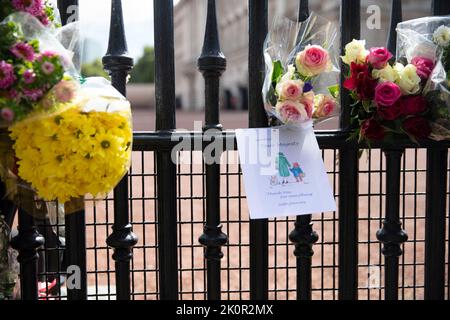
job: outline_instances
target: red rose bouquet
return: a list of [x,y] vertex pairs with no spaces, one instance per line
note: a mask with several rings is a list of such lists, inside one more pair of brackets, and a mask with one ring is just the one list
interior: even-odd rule
[[408,136],[412,141],[428,138],[432,132],[430,123],[431,119],[430,105],[422,95],[424,87],[434,67],[434,61],[425,57],[417,56],[409,63],[393,62],[393,55],[388,49],[381,47],[366,50],[364,41],[354,40],[345,47],[345,54],[342,58],[343,62],[349,66],[349,71],[344,83],[344,87],[349,90],[354,101],[351,113],[352,118],[351,125],[353,131],[352,138],[369,143],[376,141],[388,141],[400,136]]
[[[423,94],[429,103],[430,107],[432,133],[429,137],[435,140],[442,140],[450,138],[450,17],[446,16],[440,17],[428,17],[402,22],[397,26],[398,40],[398,47],[397,58],[409,61],[416,66],[420,76],[426,83]],[[421,57],[416,57],[420,53]]]

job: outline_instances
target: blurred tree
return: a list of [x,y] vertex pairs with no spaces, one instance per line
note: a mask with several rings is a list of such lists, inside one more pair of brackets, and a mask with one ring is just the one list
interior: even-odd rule
[[82,76],[85,77],[95,77],[93,76],[99,77],[97,76],[108,78],[108,76],[107,72],[103,69],[103,65],[101,59],[98,59],[90,63],[86,63],[82,65],[81,70]]
[[148,46],[144,48],[143,55],[139,58],[134,67],[131,73],[131,77],[130,82],[133,83],[154,83],[155,64],[154,49],[153,47],[148,47]]

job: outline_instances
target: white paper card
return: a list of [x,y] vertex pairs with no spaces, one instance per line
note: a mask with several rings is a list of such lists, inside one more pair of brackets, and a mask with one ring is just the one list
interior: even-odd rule
[[260,219],[310,214],[332,211],[336,211],[336,204],[326,172],[321,153],[312,126],[310,125],[303,128],[282,127],[251,129],[242,129],[236,130],[236,135],[240,160],[251,219]]

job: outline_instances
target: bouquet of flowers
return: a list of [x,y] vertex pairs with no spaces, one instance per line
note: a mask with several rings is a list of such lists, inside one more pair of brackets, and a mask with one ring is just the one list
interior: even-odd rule
[[431,122],[432,132],[430,138],[437,140],[442,140],[450,138],[450,30],[450,17],[427,17],[400,23],[397,27],[398,37],[398,48],[397,57],[400,59],[410,60],[417,59],[419,53],[427,59],[427,71],[430,75],[424,89],[424,95],[431,106],[432,124]]
[[430,105],[422,94],[426,83],[434,67],[434,62],[425,56],[416,56],[408,62],[395,62],[392,54],[388,49],[381,47],[366,49],[364,40],[354,40],[345,46],[345,54],[342,58],[343,62],[349,66],[349,72],[344,83],[344,87],[349,90],[354,101],[351,112],[352,119],[351,124],[353,130],[352,137],[359,141],[364,140],[369,144],[374,141],[392,142],[396,137],[408,136],[412,141],[429,137],[431,133],[431,122],[432,118]]
[[[52,29],[42,24],[41,20],[25,11],[9,15],[0,25],[0,126],[4,128],[0,171],[2,179],[6,183],[10,196],[20,205],[30,207],[32,199],[29,195],[29,190],[34,190],[40,199],[65,203],[89,194],[96,197],[108,194],[126,173],[130,164],[132,141],[131,111],[129,102],[103,78],[94,78],[86,79],[80,84],[80,78],[72,62],[72,56],[59,41]],[[27,1],[37,4],[42,1]]]
[[41,24],[47,27],[56,27],[60,26],[58,11],[53,6],[51,2],[47,0],[1,0],[0,17],[1,21],[2,20],[11,14],[18,12],[23,12],[28,14],[38,19]]
[[316,122],[330,118],[338,113],[338,101],[339,89],[338,85],[339,69],[337,68],[336,39],[337,30],[333,24],[312,13],[306,21],[299,23],[295,23],[284,18],[276,18],[267,38],[265,45],[266,75],[263,91],[265,107],[268,114],[275,117],[284,124],[291,125],[299,125],[306,123]]

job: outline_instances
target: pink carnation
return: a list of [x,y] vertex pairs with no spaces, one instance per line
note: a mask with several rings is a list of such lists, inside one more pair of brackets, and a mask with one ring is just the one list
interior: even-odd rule
[[9,87],[15,82],[16,78],[14,71],[14,67],[10,64],[5,61],[0,61],[0,89],[5,89]]
[[19,42],[21,43],[16,43],[10,50],[17,58],[29,61],[33,61],[35,56],[35,53],[33,48],[30,44],[23,42]]

